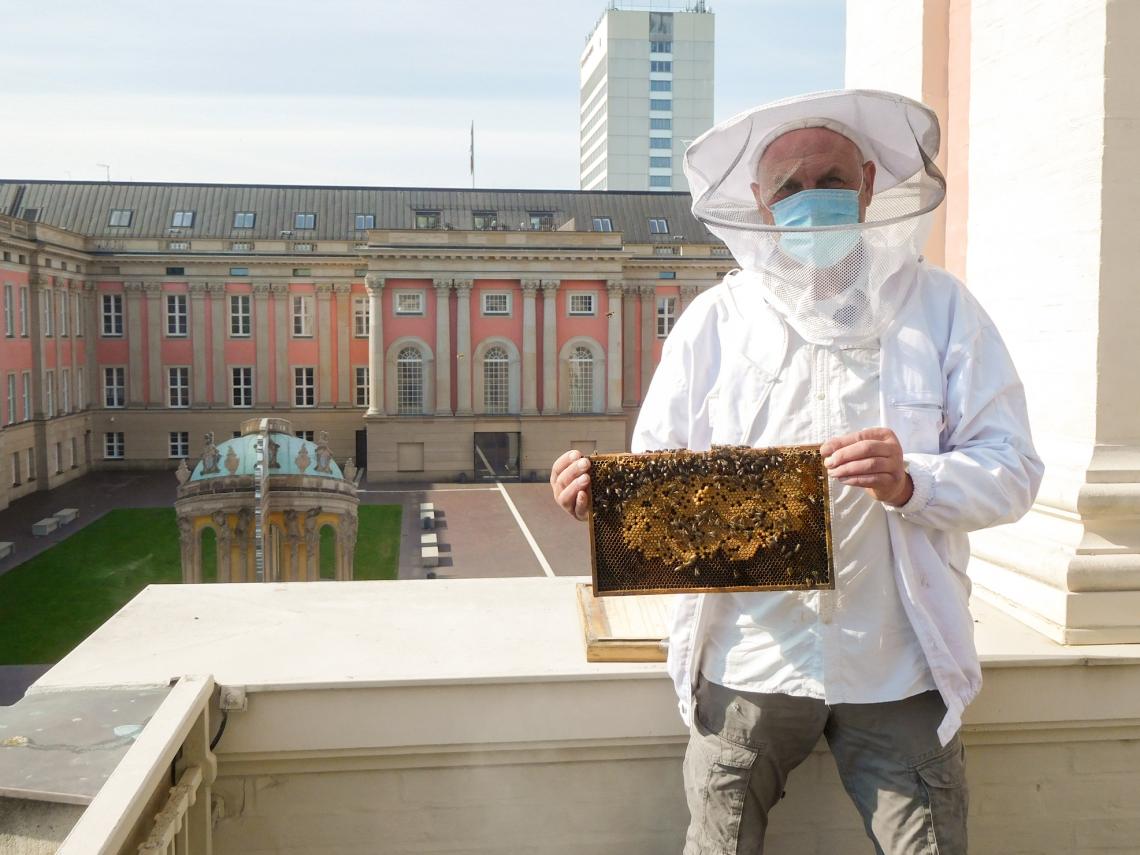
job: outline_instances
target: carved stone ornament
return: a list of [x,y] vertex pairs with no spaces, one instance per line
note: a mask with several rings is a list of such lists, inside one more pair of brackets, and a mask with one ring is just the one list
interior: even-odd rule
[[232,445],[229,449],[224,461],[224,466],[230,475],[234,475],[240,467],[240,460]]
[[191,475],[190,469],[188,467],[185,459],[182,459],[176,471],[176,478],[180,486],[184,485],[189,479]]
[[357,468],[354,463],[353,458],[349,457],[342,468],[343,474],[345,480],[354,483],[356,478]]
[[214,435],[212,431],[205,434],[205,442],[202,454],[202,475],[215,474],[219,474],[219,463],[221,455],[214,443]]
[[380,291],[384,288],[385,282],[385,277],[377,273],[369,273],[365,275],[365,284],[367,289],[371,291]]
[[315,450],[316,456],[316,465],[313,469],[318,472],[331,474],[332,470],[331,466],[333,459],[333,455],[328,445],[328,437],[327,432],[321,431],[319,435],[319,441]]
[[300,450],[294,461],[298,470],[303,474],[311,464],[311,459],[306,446],[302,445]]

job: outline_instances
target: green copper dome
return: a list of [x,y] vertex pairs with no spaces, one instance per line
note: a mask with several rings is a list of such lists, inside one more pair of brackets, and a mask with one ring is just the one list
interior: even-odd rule
[[188,481],[192,482],[231,476],[255,476],[258,440],[263,436],[261,427],[267,428],[268,446],[265,450],[269,476],[297,475],[343,479],[342,470],[335,461],[322,433],[320,443],[302,439],[289,432],[289,423],[281,419],[254,420],[243,423],[243,435],[216,444],[212,443],[209,434],[200,460],[195,466]]

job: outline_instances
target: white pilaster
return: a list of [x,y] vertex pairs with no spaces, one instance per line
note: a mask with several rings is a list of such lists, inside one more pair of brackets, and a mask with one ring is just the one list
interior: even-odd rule
[[436,356],[435,415],[451,415],[451,350],[450,327],[450,303],[451,279],[434,279],[436,295],[436,337],[435,350]]
[[537,360],[536,295],[541,281],[533,279],[523,279],[521,283],[523,299],[523,332],[522,375],[522,415],[537,415]]
[[550,280],[541,280],[544,302],[543,359],[543,414],[556,414],[558,410],[558,365],[556,296],[561,280]]
[[382,295],[386,280],[380,274],[368,273],[364,279],[369,298],[369,365],[370,405],[366,415],[381,416],[385,414],[384,401],[384,355]]
[[457,295],[457,364],[458,379],[457,390],[457,415],[469,415],[473,414],[471,382],[472,371],[471,360],[471,296],[473,283],[473,279],[455,279],[454,283]]
[[613,414],[622,414],[622,369],[623,363],[622,314],[623,289],[621,280],[608,280],[607,285],[607,305],[608,327],[607,352],[607,395],[606,412]]

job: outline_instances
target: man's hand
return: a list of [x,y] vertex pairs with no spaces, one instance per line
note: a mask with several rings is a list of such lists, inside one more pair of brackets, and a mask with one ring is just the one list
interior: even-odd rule
[[824,443],[820,448],[828,474],[846,485],[864,487],[875,499],[896,507],[905,504],[913,493],[913,482],[905,469],[902,448],[894,432],[884,427],[876,427],[834,438]]
[[590,502],[590,477],[588,473],[591,461],[576,450],[571,450],[560,456],[553,465],[550,480],[555,500],[563,509],[580,521],[587,519]]

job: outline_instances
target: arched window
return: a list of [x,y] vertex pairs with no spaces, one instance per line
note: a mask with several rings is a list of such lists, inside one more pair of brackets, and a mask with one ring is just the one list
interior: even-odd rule
[[570,357],[569,366],[569,384],[570,412],[577,413],[586,413],[593,411],[594,385],[594,358],[592,353],[587,347],[577,346]]
[[499,346],[492,346],[486,352],[483,359],[483,382],[484,411],[488,414],[505,414],[509,412],[510,394],[509,357],[505,349]]
[[423,358],[421,353],[416,347],[410,346],[402,349],[397,356],[397,414],[406,415],[421,415],[424,410],[424,391]]

